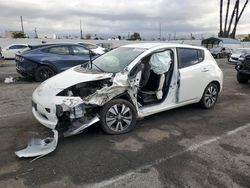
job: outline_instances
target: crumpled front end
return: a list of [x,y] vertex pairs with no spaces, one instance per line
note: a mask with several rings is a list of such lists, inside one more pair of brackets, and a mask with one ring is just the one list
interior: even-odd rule
[[[70,136],[81,133],[84,129],[95,123],[99,121],[99,117],[100,107],[112,99],[121,94],[127,92],[129,86],[127,78],[127,71],[122,73],[117,73],[115,76],[113,73],[112,77],[104,76],[102,77],[98,76],[97,79],[89,79],[83,82],[79,82],[72,85],[66,84],[68,85],[64,89],[60,89],[54,86],[54,85],[51,81],[48,83],[42,83],[34,92],[32,98],[32,111],[36,119],[42,124],[47,127],[51,129],[56,129],[64,134],[64,136]],[[58,80],[53,80],[54,82]],[[49,91],[54,90],[51,92]]]

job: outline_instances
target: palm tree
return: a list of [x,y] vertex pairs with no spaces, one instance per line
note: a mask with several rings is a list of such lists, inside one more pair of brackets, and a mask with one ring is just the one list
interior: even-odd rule
[[221,37],[223,35],[222,26],[222,19],[223,5],[223,0],[220,0],[220,27],[219,36]]
[[228,17],[230,2],[230,0],[228,0],[227,3],[227,7],[225,19],[224,31],[224,35],[223,33],[224,37],[228,37],[228,34],[226,29],[227,25]]
[[237,27],[239,21],[246,7],[246,5],[247,5],[249,0],[246,0],[244,5],[239,15],[239,0],[238,0],[237,9],[236,13],[235,24],[232,32],[230,36],[231,38],[235,38]]

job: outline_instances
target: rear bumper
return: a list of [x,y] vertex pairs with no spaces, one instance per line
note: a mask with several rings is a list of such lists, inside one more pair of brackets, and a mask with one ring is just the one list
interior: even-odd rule
[[250,77],[250,70],[248,69],[241,69],[241,66],[240,65],[236,65],[235,69],[241,74],[245,75]]
[[16,71],[20,74],[25,77],[31,77],[29,78],[33,77],[33,72],[32,71],[28,71],[22,67],[18,66],[20,67],[16,67]]
[[16,71],[23,76],[26,77],[32,78],[34,74],[34,70],[37,66],[36,64],[25,61],[21,62],[20,61],[16,59],[15,62],[16,60]]

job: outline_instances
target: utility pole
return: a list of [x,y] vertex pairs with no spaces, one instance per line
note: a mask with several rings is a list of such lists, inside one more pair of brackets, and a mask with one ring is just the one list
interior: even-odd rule
[[20,16],[21,24],[22,33],[24,34],[24,32],[23,21],[22,16]]
[[82,28],[82,24],[80,19],[80,39],[83,39]]
[[161,42],[161,22],[159,25],[159,39]]
[[35,26],[34,30],[35,34],[35,38],[38,38],[37,29]]

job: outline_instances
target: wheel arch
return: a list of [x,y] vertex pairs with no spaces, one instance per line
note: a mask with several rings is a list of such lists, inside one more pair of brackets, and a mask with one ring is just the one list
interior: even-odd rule
[[212,83],[216,85],[217,86],[219,91],[221,91],[221,86],[219,82],[220,81],[215,80],[213,81],[211,81],[208,85]]
[[46,61],[44,61],[39,63],[38,62],[38,67],[45,66],[46,66],[52,69],[55,73],[56,74],[59,72],[55,66]]

